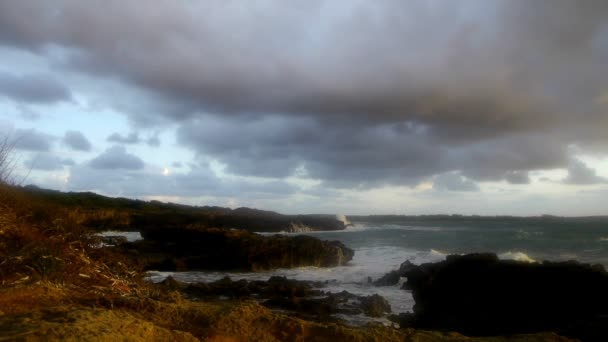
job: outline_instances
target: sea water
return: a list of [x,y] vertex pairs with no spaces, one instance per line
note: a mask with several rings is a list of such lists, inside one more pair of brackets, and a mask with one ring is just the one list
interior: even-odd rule
[[324,291],[333,292],[347,291],[359,295],[379,294],[388,300],[394,313],[412,311],[414,301],[410,293],[400,289],[403,279],[395,286],[377,287],[369,283],[368,279],[377,279],[388,272],[398,268],[400,264],[407,260],[415,264],[419,264],[444,260],[446,255],[480,252],[493,252],[503,259],[513,259],[528,262],[547,260],[555,261],[574,260],[590,263],[598,263],[608,267],[608,226],[600,224],[585,225],[561,224],[529,224],[513,222],[476,223],[448,222],[417,225],[408,224],[356,222],[354,226],[342,231],[305,233],[326,240],[339,240],[355,251],[354,259],[344,266],[329,268],[306,267],[254,273],[214,272],[155,272],[150,274],[151,281],[159,281],[170,275],[181,281],[190,282],[209,282],[228,276],[234,280],[244,279],[251,280],[265,280],[274,275],[285,276],[291,279],[327,282]]

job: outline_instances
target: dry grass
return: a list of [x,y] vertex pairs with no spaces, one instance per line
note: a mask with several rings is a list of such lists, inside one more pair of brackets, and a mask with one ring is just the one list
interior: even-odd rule
[[100,293],[113,292],[127,295],[135,292],[141,280],[141,275],[125,257],[104,249],[97,248],[100,240],[92,232],[81,226],[68,209],[38,200],[34,200],[27,194],[20,192],[18,188],[2,185],[0,191],[0,287],[10,287],[43,281],[59,285],[65,288],[77,288]]

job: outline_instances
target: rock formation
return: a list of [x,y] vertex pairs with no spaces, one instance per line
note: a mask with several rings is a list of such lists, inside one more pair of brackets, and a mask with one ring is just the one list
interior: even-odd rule
[[527,263],[508,260],[499,260],[495,254],[472,254],[463,256],[451,255],[445,261],[412,266],[403,273],[407,280],[403,287],[411,291],[416,302],[413,316],[404,316],[403,325],[426,329],[456,331],[470,335],[499,335],[545,331],[553,331],[585,341],[604,341],[608,334],[608,274],[602,265],[582,264],[574,261],[560,262]]
[[262,236],[244,231],[221,229],[149,229],[141,232],[144,240],[122,244],[118,247],[139,261],[147,269],[170,271],[181,270],[225,270],[258,271],[280,268],[288,268],[305,266],[330,267],[344,265],[353,258],[354,251],[338,241],[325,241],[309,236],[286,236],[282,235]]

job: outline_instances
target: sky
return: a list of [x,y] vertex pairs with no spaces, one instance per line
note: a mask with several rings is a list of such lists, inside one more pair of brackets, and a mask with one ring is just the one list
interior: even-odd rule
[[92,191],[107,195],[199,205],[246,206],[288,213],[540,215],[608,215],[608,2],[603,0],[486,0],[288,1],[154,1],[109,0],[99,3],[77,0],[0,1],[0,133],[14,142],[16,182],[65,191]]

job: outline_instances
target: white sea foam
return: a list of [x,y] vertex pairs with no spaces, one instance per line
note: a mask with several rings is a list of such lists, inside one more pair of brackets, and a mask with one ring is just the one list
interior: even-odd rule
[[537,262],[536,260],[530,257],[526,254],[522,252],[517,252],[507,251],[509,252],[502,253],[498,255],[499,258],[505,260],[513,260],[531,263],[533,263]]
[[414,300],[409,292],[400,289],[403,280],[396,286],[377,287],[368,282],[368,278],[375,280],[391,270],[398,269],[401,263],[408,260],[416,264],[443,260],[445,256],[432,253],[428,251],[416,251],[398,247],[385,246],[381,247],[368,247],[356,249],[353,260],[346,266],[327,268],[305,267],[290,269],[280,269],[272,271],[252,273],[218,272],[149,272],[149,279],[154,282],[161,281],[170,275],[178,280],[186,282],[208,282],[215,281],[227,276],[234,280],[244,279],[249,280],[266,280],[273,275],[284,276],[290,279],[326,282],[326,286],[323,291],[337,293],[345,290],[354,294],[367,296],[369,295],[378,294],[387,299],[394,313],[411,311],[414,304]]
[[143,239],[140,232],[135,232],[115,231],[105,231],[98,234],[98,235],[103,237],[106,236],[122,236],[126,237],[127,241],[130,242],[141,240]]
[[336,216],[336,220],[343,222],[346,225],[351,224],[351,223],[346,217],[344,214],[337,214]]
[[600,237],[598,240],[598,241],[607,242],[608,242],[608,237]]

